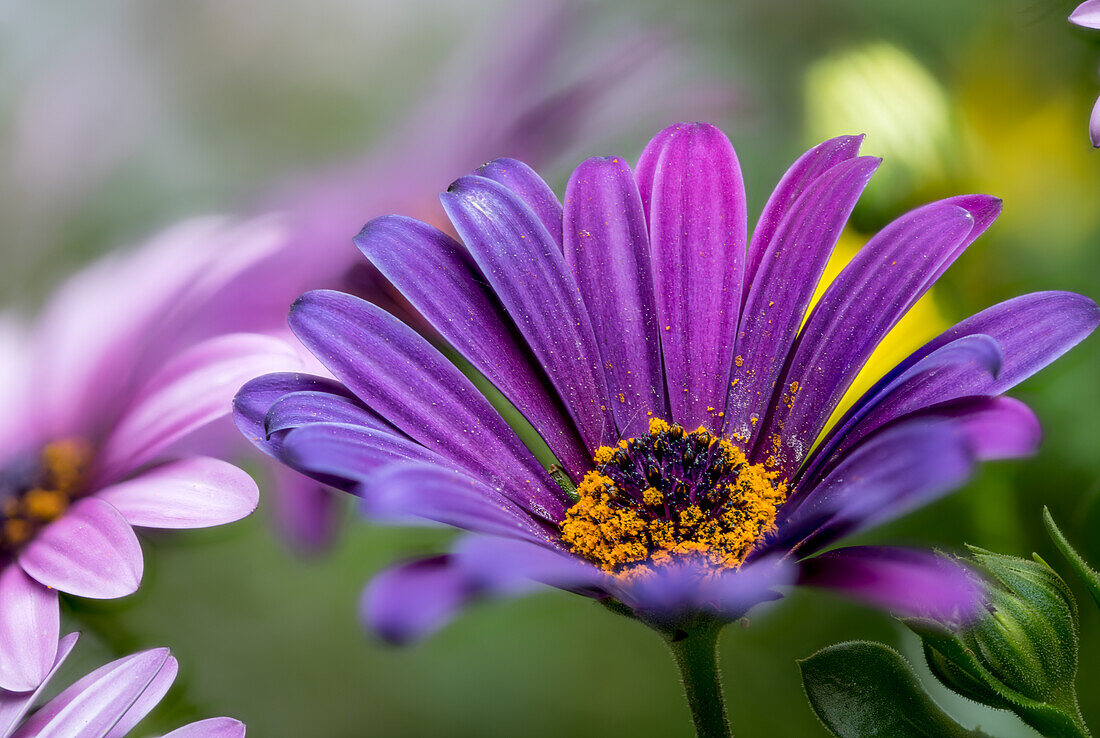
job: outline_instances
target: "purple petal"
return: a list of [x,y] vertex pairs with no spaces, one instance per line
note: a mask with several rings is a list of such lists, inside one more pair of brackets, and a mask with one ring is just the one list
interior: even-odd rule
[[[277,439],[269,439],[265,425],[266,416],[272,405],[280,398],[291,393],[308,391],[323,392],[347,399],[356,400],[354,394],[336,380],[300,373],[274,373],[252,379],[242,386],[234,398],[233,405],[234,422],[244,436],[266,454],[277,457],[280,444]],[[379,418],[378,426],[384,428],[384,424]]]
[[163,738],[243,738],[246,734],[246,726],[243,722],[227,717],[218,717],[199,721],[183,726],[164,735]]
[[1069,17],[1069,21],[1077,25],[1094,29],[1100,29],[1100,0],[1087,0],[1078,6]]
[[493,181],[470,176],[458,179],[440,198],[445,210],[477,264],[558,391],[589,449],[617,440],[598,348],[592,328],[578,289],[561,252],[537,217],[510,191]]
[[269,471],[275,475],[275,482],[269,492],[269,508],[277,530],[285,541],[300,553],[314,553],[324,549],[337,537],[343,509],[342,501],[335,491],[294,470],[280,465]]
[[250,514],[258,504],[259,490],[251,475],[224,461],[208,457],[195,457],[167,463],[152,469],[135,478],[103,489],[94,495],[115,507],[130,525],[149,528],[178,529],[211,527],[236,521]]
[[800,555],[807,555],[846,535],[883,523],[936,499],[961,485],[970,475],[974,460],[968,439],[957,423],[943,420],[919,419],[887,428],[856,449],[813,488],[798,488],[779,512],[778,532],[766,542],[763,551],[798,549]]
[[912,413],[946,402],[969,396],[986,394],[995,382],[1004,360],[1000,345],[989,336],[979,334],[964,336],[933,351],[884,386],[861,398],[832,430],[796,477],[811,484],[836,463],[846,452],[879,428]]
[[231,402],[238,389],[249,379],[268,372],[298,366],[300,361],[295,351],[283,341],[255,334],[230,334],[208,340],[187,350],[171,361],[144,386],[105,442],[98,479],[102,481],[114,480],[150,460],[173,443],[232,410]]
[[70,686],[31,717],[16,734],[14,738],[65,738],[78,735],[105,735],[126,713],[161,670],[169,658],[169,649],[159,648],[125,657],[97,669]]
[[738,334],[737,353],[731,373],[731,386],[725,410],[727,434],[742,439],[747,445],[754,439],[771,403],[776,384],[817,283],[851,212],[881,160],[869,156],[841,161],[811,183],[788,210],[771,240],[752,284],[747,286],[748,295]]
[[852,412],[929,354],[964,336],[984,334],[994,339],[1001,347],[1004,359],[996,380],[985,392],[992,395],[1001,394],[1034,374],[1058,358],[1090,334],[1100,323],[1100,307],[1090,298],[1070,292],[1048,291],[1023,295],[995,305],[960,322],[923,346],[900,363],[880,380],[853,406]]
[[611,395],[612,406],[620,436],[633,437],[645,434],[650,416],[667,417],[660,344],[652,282],[648,236],[637,187],[628,164],[620,158],[590,158],[575,170],[566,189],[564,248],[565,258],[575,277],[592,321]]
[[73,632],[61,638],[57,648],[57,654],[51,668],[39,685],[31,691],[8,691],[0,686],[0,736],[10,736],[27,713],[46,689],[48,685],[66,659],[78,640],[80,634]]
[[785,396],[774,407],[759,436],[754,457],[774,456],[783,476],[790,478],[803,460],[845,391],[883,337],[926,291],[971,238],[977,218],[953,200],[926,205],[895,220],[868,242],[827,288],[806,323],[781,383]]
[[360,605],[360,612],[364,622],[386,641],[396,644],[403,644],[426,637],[446,625],[473,597],[473,591],[465,575],[452,566],[450,556],[438,556],[414,561],[388,569],[376,576],[364,592]]
[[369,517],[392,522],[407,522],[411,520],[427,520],[478,533],[518,538],[552,545],[555,539],[520,508],[498,492],[463,474],[437,466],[418,464],[393,464],[381,471],[362,486],[362,512]]
[[747,231],[746,201],[739,163],[730,141],[718,128],[705,124],[676,124],[658,135],[646,148],[639,163],[639,174],[653,177],[641,188],[643,198],[647,196],[654,284],[659,330],[672,419],[692,429],[701,424],[716,430],[722,427],[717,415],[725,406],[740,309]]
[[630,582],[617,582],[612,593],[645,620],[660,626],[675,627],[684,619],[706,612],[728,622],[744,616],[755,605],[782,597],[775,587],[795,584],[796,566],[776,556],[759,558],[737,570],[717,571],[709,563],[686,560],[677,561],[659,568]]
[[1094,148],[1100,148],[1100,98],[1098,98],[1091,113],[1089,131],[1090,140]]
[[[332,291],[312,291],[302,296],[292,307],[290,325],[305,345],[372,409],[416,441],[451,460],[480,479],[489,480],[524,507],[553,520],[560,520],[569,500],[526,447],[470,381],[425,340],[390,315],[360,299]],[[290,435],[310,429],[305,427],[294,430]]]
[[[397,216],[387,216],[369,222],[355,240],[361,251],[435,329],[510,400],[545,440],[566,469],[578,478],[590,467],[591,457],[545,374],[535,363],[521,336],[467,252],[449,236],[419,221]],[[558,205],[559,230],[561,209]]]
[[473,174],[497,182],[511,191],[530,208],[544,225],[560,248],[563,244],[563,209],[552,189],[531,167],[520,161],[508,158],[499,158],[482,166]]
[[46,526],[18,555],[19,564],[28,575],[47,587],[78,596],[99,599],[113,599],[131,594],[138,589],[143,574],[143,558],[139,543],[131,527],[116,509],[104,501],[92,497],[81,500],[68,509],[62,517]]
[[461,568],[480,594],[496,596],[517,596],[545,586],[549,586],[576,592],[591,592],[605,589],[611,583],[608,575],[586,561],[568,552],[520,540],[485,536],[470,536],[459,542],[453,555],[455,565]]
[[317,423],[292,430],[283,437],[281,456],[284,462],[301,472],[345,491],[352,491],[362,482],[369,480],[381,467],[394,462],[418,462],[453,467],[458,465],[406,437],[380,430],[357,426],[323,423]]
[[968,439],[973,453],[979,460],[992,460],[1030,456],[1037,452],[1042,436],[1039,420],[1028,406],[1014,398],[1002,397],[990,398],[981,397],[964,399],[932,408],[923,414],[927,417],[938,417],[954,419]]
[[[754,228],[748,251],[744,283],[747,287],[754,282],[756,273],[763,258],[782,221],[802,193],[817,179],[835,165],[857,157],[864,135],[837,137],[826,141],[804,153],[786,172],[769,198]],[[743,303],[747,300],[750,290],[746,287],[743,294]]]
[[931,617],[943,621],[964,621],[976,614],[981,605],[982,587],[976,575],[961,564],[928,552],[906,549],[861,546],[833,550],[802,562],[800,584],[829,588],[845,595],[903,615]]
[[53,668],[57,657],[60,620],[57,593],[27,576],[17,563],[7,563],[0,572],[0,691],[27,692],[39,687]]
[[392,427],[387,426],[373,413],[356,400],[320,391],[299,391],[282,396],[271,405],[264,419],[264,427],[268,437],[304,425],[315,423],[339,423],[393,431]]
[[173,656],[169,655],[156,675],[122,717],[104,738],[123,738],[157,706],[172,686],[178,674],[178,662]]

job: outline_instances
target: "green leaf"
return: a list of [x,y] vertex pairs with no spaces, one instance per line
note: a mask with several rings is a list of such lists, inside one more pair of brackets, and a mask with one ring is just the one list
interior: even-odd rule
[[1077,576],[1082,582],[1096,604],[1100,608],[1100,574],[1090,567],[1080,555],[1069,543],[1055,522],[1048,508],[1044,507],[1043,516],[1046,527],[1055,545],[1066,559]]
[[869,738],[875,736],[894,738],[979,738],[986,734],[964,728],[942,710],[925,691],[909,663],[895,650],[881,643],[857,641],[830,646],[799,662],[804,687],[812,708],[828,730],[840,738]]

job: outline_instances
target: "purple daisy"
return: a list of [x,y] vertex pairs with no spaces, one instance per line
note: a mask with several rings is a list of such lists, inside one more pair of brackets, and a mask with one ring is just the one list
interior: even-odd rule
[[[178,664],[167,648],[152,649],[121,658],[91,672],[67,688],[28,717],[29,712],[76,644],[78,633],[72,633],[61,639],[55,661],[42,684],[35,691],[11,692],[0,689],[0,738],[60,737],[65,736],[98,736],[104,738],[123,738],[155,708],[171,687],[178,673]],[[231,718],[219,717],[191,723],[167,734],[164,738],[242,738],[246,733],[245,724]]]
[[[622,158],[590,158],[572,174],[563,205],[533,170],[516,160],[500,159],[453,183],[440,199],[462,243],[421,222],[396,215],[373,220],[355,240],[365,255],[446,342],[439,348],[383,309],[333,290],[308,292],[291,307],[290,328],[339,381],[299,374],[274,374],[250,381],[235,399],[237,426],[262,449],[292,467],[361,496],[366,514],[389,521],[429,520],[472,532],[449,553],[404,564],[377,577],[364,597],[364,615],[383,637],[401,643],[433,631],[473,599],[549,585],[589,596],[657,628],[682,655],[757,604],[780,596],[775,587],[797,583],[826,587],[892,610],[962,620],[978,602],[973,576],[946,558],[915,550],[863,546],[832,549],[842,538],[897,517],[962,485],[978,461],[1033,453],[1040,437],[1037,419],[1023,403],[999,395],[1083,340],[1100,322],[1100,309],[1088,298],[1065,292],[1036,293],[1007,301],[959,323],[893,368],[829,429],[827,420],[881,338],[1000,213],[1000,200],[980,195],[949,198],[904,214],[871,239],[810,309],[811,296],[843,227],[880,160],[857,155],[862,137],[837,137],[810,150],[793,164],[767,202],[750,241],[740,166],[728,138],[710,124],[678,124],[663,130],[646,148],[633,171]],[[510,404],[531,427],[526,444],[496,408]],[[495,404],[468,377],[491,382]]]
[[[1100,30],[1100,0],[1087,0],[1077,7],[1069,17],[1070,22],[1082,27]],[[1092,111],[1089,130],[1090,139],[1094,147],[1100,148],[1100,99],[1098,99]]]
[[[302,367],[299,351],[275,336],[242,333],[208,336],[212,328],[200,320],[211,296],[233,284],[243,265],[275,243],[262,222],[231,227],[220,221],[204,219],[177,226],[131,256],[112,255],[64,284],[35,325],[22,328],[14,319],[0,318],[0,406],[5,418],[0,439],[0,689],[23,692],[37,688],[56,661],[60,629],[59,593],[98,599],[118,598],[135,592],[143,576],[143,556],[133,528],[177,529],[215,526],[243,518],[257,506],[258,489],[248,474],[224,461],[197,453],[198,433],[229,413],[234,392],[255,372]],[[227,239],[239,247],[232,259],[221,253]]]

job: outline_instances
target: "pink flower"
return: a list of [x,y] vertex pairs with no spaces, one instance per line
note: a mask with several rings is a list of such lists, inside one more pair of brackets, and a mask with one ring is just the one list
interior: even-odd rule
[[[4,415],[0,446],[0,689],[25,692],[37,688],[58,658],[59,592],[96,599],[121,598],[139,589],[144,558],[133,527],[172,529],[214,526],[238,520],[257,507],[258,489],[248,474],[225,461],[188,452],[182,444],[195,442],[196,433],[230,412],[230,400],[240,385],[258,371],[301,367],[297,352],[276,336],[253,333],[214,334],[203,315],[224,291],[233,289],[246,267],[279,243],[277,225],[267,220],[234,225],[214,218],[177,225],[134,254],[109,256],[64,283],[39,319],[27,327],[10,317],[0,319],[0,411]],[[225,256],[227,243],[233,243],[232,259]]]

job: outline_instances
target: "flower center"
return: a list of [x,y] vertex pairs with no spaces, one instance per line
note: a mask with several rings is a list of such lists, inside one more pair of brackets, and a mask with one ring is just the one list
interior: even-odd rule
[[617,447],[601,447],[595,454],[596,469],[587,473],[576,491],[579,499],[567,512],[561,527],[563,539],[574,551],[608,572],[629,575],[680,556],[704,557],[714,567],[738,569],[761,538],[774,529],[777,510],[787,498],[787,486],[762,464],[750,464],[742,451],[727,439],[716,437],[702,427],[688,434],[681,426],[651,418],[647,435],[621,441]]
[[11,464],[0,471],[0,553],[13,551],[32,538],[39,529],[62,515],[81,490],[91,451],[85,442],[76,439],[53,442],[44,446],[38,454]]

